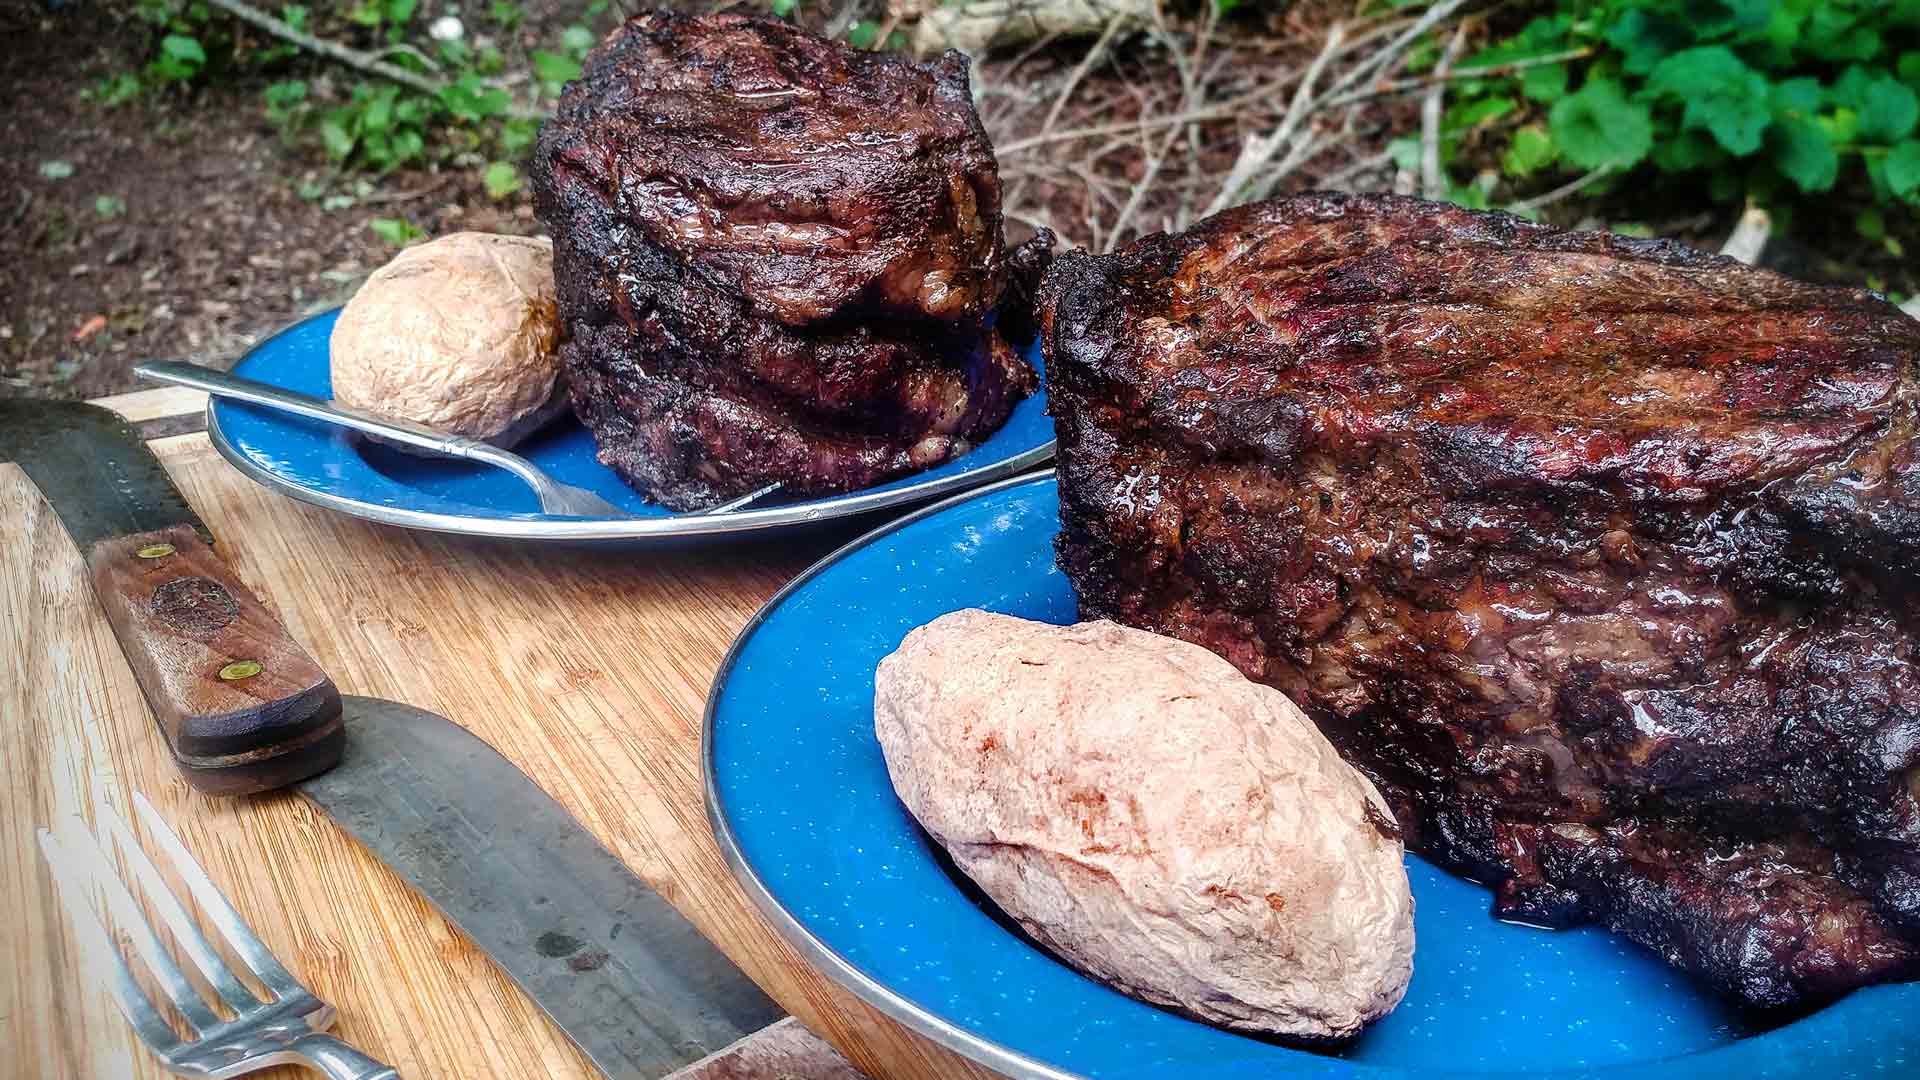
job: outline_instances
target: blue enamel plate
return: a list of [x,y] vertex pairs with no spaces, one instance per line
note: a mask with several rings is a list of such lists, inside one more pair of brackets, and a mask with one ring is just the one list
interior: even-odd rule
[[[1045,410],[1045,388],[1019,404],[1001,429],[972,451],[941,466],[862,491],[721,514],[677,513],[648,502],[597,460],[591,435],[569,415],[515,448],[558,481],[590,490],[637,516],[630,519],[581,519],[543,514],[529,488],[506,472],[470,463],[411,455],[345,435],[333,426],[249,404],[215,399],[208,410],[208,435],[220,453],[246,475],[289,496],[327,508],[386,523],[435,531],[508,538],[583,541],[629,541],[750,531],[809,523],[923,501],[1005,477],[1047,460],[1053,452],[1053,430]],[[328,344],[337,309],[298,322],[250,351],[234,368],[235,374],[325,399],[331,397]],[[1037,347],[1028,357],[1040,366]]]
[[943,860],[894,795],[872,729],[875,666],[912,628],[951,610],[975,607],[1061,624],[1076,619],[1076,601],[1052,554],[1059,508],[1051,474],[1011,479],[928,508],[875,530],[818,564],[776,596],[743,631],[716,677],[706,717],[704,760],[710,821],[736,875],[774,925],[817,966],[882,1011],[952,1049],[1013,1077],[1427,1077],[1439,1074],[1646,1078],[1920,1077],[1920,984],[1878,986],[1798,1017],[1752,1016],[1705,992],[1647,952],[1597,929],[1549,931],[1495,922],[1488,892],[1410,856],[1407,864],[1416,900],[1416,968],[1405,1002],[1339,1054],[1313,1053],[1227,1032],[1127,998],[1069,968],[1018,935]]

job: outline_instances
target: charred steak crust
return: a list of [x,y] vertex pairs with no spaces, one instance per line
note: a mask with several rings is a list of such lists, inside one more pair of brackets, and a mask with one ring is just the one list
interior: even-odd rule
[[633,17],[588,56],[582,78],[570,84],[540,136],[540,167],[577,174],[580,185],[619,201],[621,225],[634,237],[672,252],[705,278],[748,299],[755,313],[794,326],[859,313],[958,322],[981,319],[997,301],[1004,282],[998,167],[971,100],[967,58],[952,51],[923,66],[893,53],[863,51],[812,36],[778,19],[730,14],[696,16],[662,11]]
[[[594,434],[600,458],[636,487],[673,510],[695,510],[776,482],[791,496],[842,491],[878,483],[951,459],[989,436],[1038,384],[1030,364],[985,329],[992,306],[1007,289],[1009,258],[1002,252],[997,171],[968,94],[965,59],[954,53],[927,67],[810,37],[775,19],[657,12],[634,17],[596,48],[541,135],[531,170],[536,209],[552,236],[565,365],[575,412]],[[1022,247],[1012,266],[1025,303],[1052,250],[1050,234]]]
[[1112,256],[1063,255],[1041,287],[1041,333],[1060,445],[1061,559],[1087,618],[1110,618],[1204,644],[1293,697],[1387,794],[1414,849],[1495,888],[1498,915],[1557,926],[1598,920],[1744,1002],[1767,1007],[1920,973],[1920,677],[1913,606],[1920,547],[1920,477],[1914,432],[1920,325],[1868,292],[1811,286],[1672,244],[1574,232],[1409,199],[1321,194],[1240,207],[1176,236],[1153,235]]

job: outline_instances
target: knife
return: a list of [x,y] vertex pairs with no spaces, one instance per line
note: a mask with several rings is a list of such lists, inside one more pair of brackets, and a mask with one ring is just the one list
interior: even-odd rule
[[0,461],[13,460],[33,480],[81,551],[96,593],[176,762],[191,785],[214,794],[248,794],[292,786],[385,862],[502,967],[606,1075],[622,1080],[656,1077],[712,1053],[777,1020],[783,1013],[690,923],[628,870],[540,788],[487,744],[442,716],[394,702],[343,694],[211,548],[212,538],[156,458],[126,423],[108,409],[83,403],[0,401]]

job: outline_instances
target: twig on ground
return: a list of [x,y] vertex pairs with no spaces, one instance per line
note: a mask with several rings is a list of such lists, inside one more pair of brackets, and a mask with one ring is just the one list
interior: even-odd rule
[[[1325,145],[1325,139],[1316,138],[1306,121],[1319,113],[1327,102],[1379,75],[1399,60],[1418,38],[1459,9],[1465,0],[1441,0],[1360,60],[1316,95],[1317,82],[1331,61],[1352,47],[1342,48],[1346,37],[1344,25],[1336,24],[1329,31],[1325,45],[1304,74],[1284,117],[1269,134],[1248,136],[1235,163],[1206,213],[1210,215],[1248,198],[1257,198],[1274,189],[1282,176],[1309,159]],[[1398,24],[1386,24],[1368,31],[1368,38],[1385,36]],[[1276,157],[1280,162],[1279,168],[1272,168]],[[1273,174],[1257,179],[1271,168]]]
[[453,178],[449,175],[443,175],[432,182],[420,188],[408,191],[374,193],[354,200],[358,206],[395,203],[409,201],[429,195],[443,187]]
[[1099,61],[1104,58],[1108,46],[1121,28],[1123,20],[1121,16],[1116,15],[1108,20],[1100,35],[1077,65],[1073,68],[1042,123],[1040,131],[1043,135],[1053,130],[1062,112],[1080,83]]
[[1608,164],[1599,167],[1574,180],[1541,195],[1513,203],[1509,208],[1516,212],[1526,212],[1540,209],[1578,193],[1615,170],[1615,166]]
[[1445,79],[1463,48],[1468,27],[1464,21],[1456,28],[1434,69],[1435,80],[1422,99],[1421,177],[1422,191],[1425,198],[1433,200],[1445,199],[1447,190],[1446,178],[1441,170],[1440,149],[1440,129],[1446,84]]
[[1337,51],[1344,36],[1344,27],[1337,23],[1329,29],[1325,45],[1309,66],[1297,88],[1286,113],[1278,126],[1266,136],[1252,135],[1246,139],[1240,154],[1215,198],[1202,216],[1209,216],[1235,204],[1258,172],[1270,163],[1283,146],[1288,144],[1306,113],[1315,83]]
[[1592,47],[1583,47],[1505,63],[1464,68],[1457,67],[1443,74],[1437,69],[1429,74],[1403,79],[1386,80],[1330,98],[1325,104],[1329,107],[1343,106],[1372,98],[1427,89],[1435,84],[1471,79],[1497,77],[1514,74],[1534,67],[1580,59],[1593,55]]
[[1393,158],[1390,151],[1380,151],[1350,164],[1325,176],[1320,182],[1320,186],[1329,190],[1346,190],[1345,186],[1356,177],[1382,168],[1392,163]]
[[824,27],[822,32],[825,37],[832,39],[842,38],[857,20],[866,0],[847,0]]
[[1743,213],[1726,241],[1722,246],[1720,253],[1750,265],[1757,262],[1771,236],[1772,224],[1770,213],[1749,200]]
[[[285,22],[240,0],[207,0],[210,4],[273,35],[316,54],[432,95],[439,95],[448,84],[390,63],[380,58],[298,30]],[[515,105],[508,108],[507,115],[520,119],[544,119],[546,112]]]

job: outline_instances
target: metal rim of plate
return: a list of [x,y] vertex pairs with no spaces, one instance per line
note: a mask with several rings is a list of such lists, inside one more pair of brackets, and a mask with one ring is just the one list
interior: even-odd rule
[[873,1007],[904,1026],[1014,1080],[1083,1080],[1080,1074],[1062,1070],[948,1022],[897,994],[812,934],[775,897],[747,861],[724,813],[717,783],[713,739],[719,696],[748,640],[786,599],[851,553],[959,503],[1055,476],[1052,469],[998,480],[951,496],[880,525],[821,558],[775,593],[740,630],[721,662],[710,686],[701,728],[701,764],[708,821],[729,869],[765,918],[808,962]]
[[219,424],[216,406],[220,399],[210,397],[206,409],[206,433],[213,447],[231,465],[256,483],[299,501],[378,523],[434,532],[510,540],[591,541],[645,540],[743,533],[805,525],[873,512],[974,490],[1045,463],[1054,456],[1056,444],[1053,440],[1014,456],[951,475],[887,490],[827,497],[757,510],[742,510],[724,514],[693,513],[662,517],[617,519],[487,518],[424,511],[378,504],[296,484],[252,461],[231,443]]

